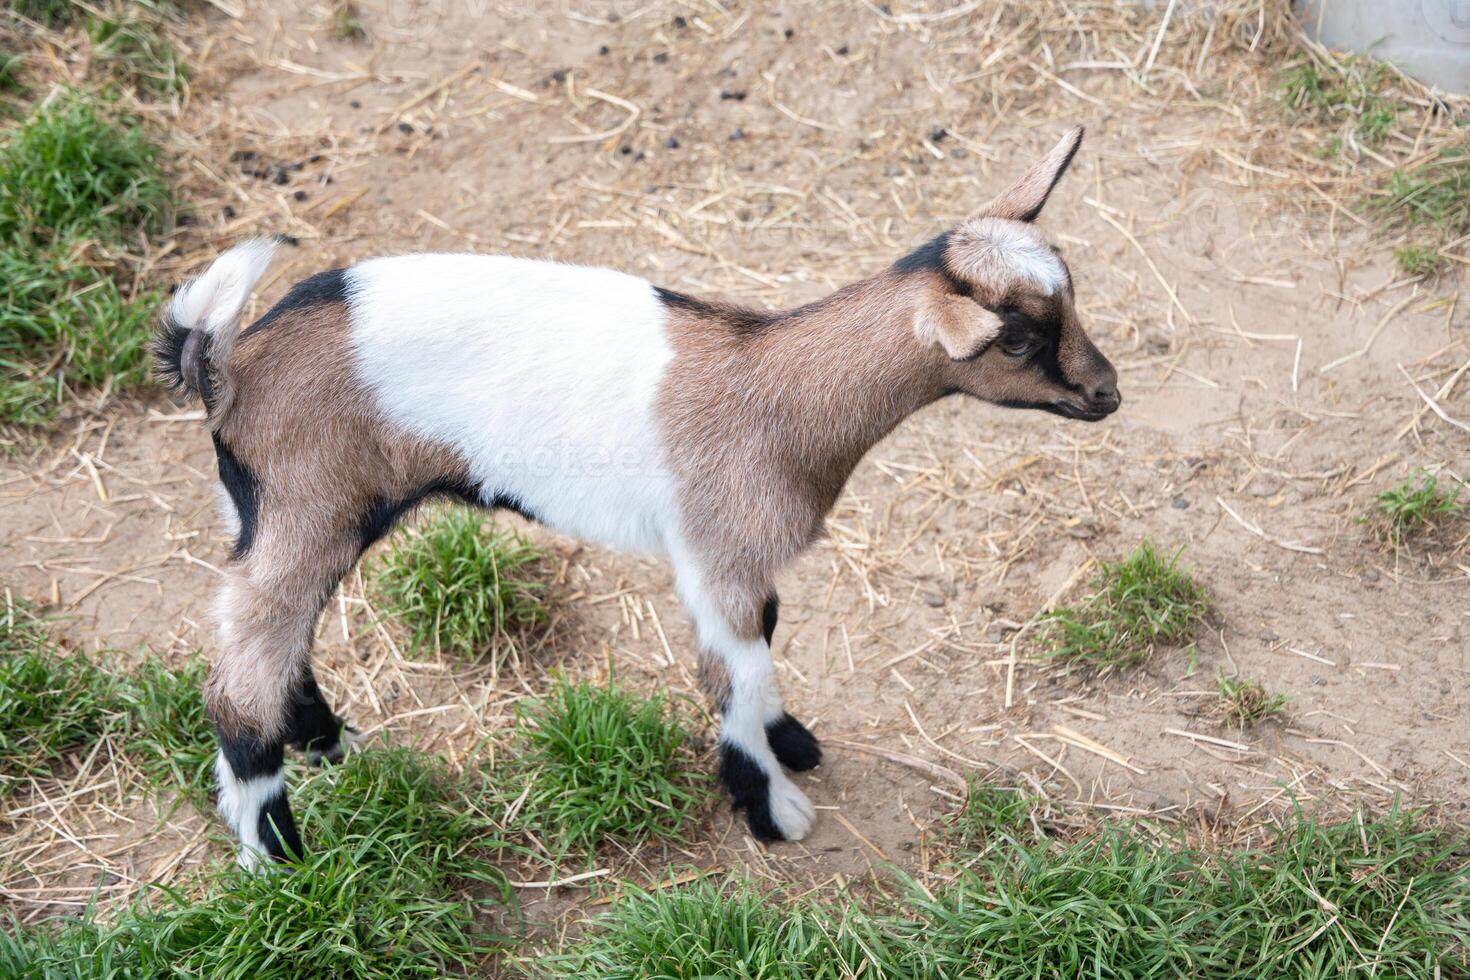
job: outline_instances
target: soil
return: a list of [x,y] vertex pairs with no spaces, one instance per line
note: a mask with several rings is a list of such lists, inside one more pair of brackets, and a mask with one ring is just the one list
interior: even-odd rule
[[[1470,356],[1459,274],[1409,280],[1364,228],[1302,194],[1283,196],[1250,160],[1274,107],[1151,96],[1114,71],[1067,71],[1068,90],[1022,92],[1007,105],[992,103],[962,22],[901,26],[862,5],[745,3],[728,11],[657,2],[619,19],[495,3],[359,3],[369,42],[333,40],[320,10],[268,0],[237,22],[216,11],[193,127],[219,150],[214,189],[232,195],[237,217],[202,213],[192,261],[257,231],[296,236],[254,305],[257,314],[304,275],[370,255],[415,250],[487,250],[617,267],[679,290],[760,305],[795,305],[879,268],[979,205],[1074,121],[1089,127],[1084,148],[1041,219],[1070,264],[1084,321],[1120,372],[1124,407],[1095,426],[952,399],[928,407],[871,452],[830,517],[830,533],[783,576],[775,658],[789,708],[827,741],[825,764],[799,780],[822,814],[809,841],[765,849],[724,806],[712,808],[690,847],[603,855],[618,876],[657,881],[668,862],[749,869],[777,880],[841,883],[889,863],[924,871],[957,787],[934,773],[851,748],[861,744],[1042,791],[1071,814],[1151,814],[1201,832],[1251,825],[1289,805],[1442,804],[1448,816],[1470,820],[1470,574],[1464,526],[1395,551],[1358,522],[1376,492],[1420,466],[1466,473],[1470,440],[1424,408],[1406,374],[1431,394]],[[213,513],[212,452],[196,414],[157,397],[78,414],[0,466],[5,585],[57,607],[72,645],[178,658],[212,646],[204,621],[227,541]],[[614,555],[499,516],[549,549],[561,626],[513,672],[401,663],[386,649],[356,578],[323,617],[315,663],[338,710],[369,731],[452,755],[484,733],[504,737],[517,699],[545,685],[549,668],[592,678],[614,667],[623,683],[696,695],[690,633],[661,562]],[[1146,537],[1179,556],[1213,597],[1212,621],[1189,650],[1159,650],[1143,669],[1098,679],[1036,664],[1038,633],[1016,631],[1049,603],[1083,595],[1093,562],[1121,557]],[[1220,675],[1257,679],[1291,699],[1285,718],[1238,731],[1210,711]],[[532,921],[581,913],[594,889],[523,892]],[[307,162],[281,185],[242,174],[241,149],[269,163]],[[1441,401],[1450,416],[1470,419],[1469,383]],[[189,862],[226,859],[215,837],[190,852]],[[1101,744],[1113,758],[1080,747],[1071,731]],[[118,857],[81,862],[102,875]],[[136,825],[138,847],[159,831]]]

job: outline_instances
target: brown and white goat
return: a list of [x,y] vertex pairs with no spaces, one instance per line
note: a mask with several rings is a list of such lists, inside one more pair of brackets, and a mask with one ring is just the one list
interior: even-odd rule
[[784,707],[773,680],[769,644],[776,622],[775,575],[819,535],[823,520],[862,455],[906,416],[949,393],[1095,421],[1119,408],[1115,371],[1081,329],[1067,267],[1032,224],[1082,139],[1076,128],[1013,185],[966,220],[874,276],[801,308],[769,313],[692,298],[615,271],[498,256],[421,254],[374,259],[303,280],[256,323],[240,332],[240,313],[274,246],[252,241],[226,253],[174,298],[156,349],[163,379],[207,404],[227,516],[236,524],[236,543],[219,602],[220,651],[205,696],[222,744],[216,766],[220,809],[242,843],[242,864],[302,852],[283,786],[283,750],[287,742],[318,758],[340,756],[344,727],[319,692],[310,664],[310,642],[320,610],[363,552],[419,501],[442,494],[485,508],[506,507],[559,531],[615,547],[667,554],[697,634],[700,679],[720,714],[721,778],[758,838],[796,840],[809,833],[814,809],[788,775],[820,763],[820,744]]

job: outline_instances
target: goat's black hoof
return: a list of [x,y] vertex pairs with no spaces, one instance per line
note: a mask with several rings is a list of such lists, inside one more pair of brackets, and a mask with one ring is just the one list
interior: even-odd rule
[[758,839],[766,841],[783,841],[787,838],[772,818],[770,804],[770,781],[768,776],[746,752],[736,746],[721,744],[720,778],[731,798],[734,810],[743,810],[751,833]]
[[779,719],[766,725],[766,734],[771,748],[780,763],[789,770],[796,772],[809,771],[822,763],[822,750],[819,742],[805,726],[787,712]]
[[312,742],[305,747],[306,758],[309,764],[316,766],[340,763],[352,748],[362,740],[356,727],[343,723],[339,727],[336,740],[329,742],[321,738]]
[[802,792],[780,770],[768,775],[744,749],[722,743],[720,775],[736,810],[743,810],[752,835],[763,841],[799,841],[810,833],[816,816],[814,808]]

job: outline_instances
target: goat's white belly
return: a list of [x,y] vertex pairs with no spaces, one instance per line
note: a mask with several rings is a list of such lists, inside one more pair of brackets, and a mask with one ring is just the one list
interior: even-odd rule
[[421,436],[454,448],[464,457],[487,500],[509,498],[541,522],[558,531],[624,549],[659,550],[675,523],[676,493],[665,459],[655,406],[659,384],[672,354],[665,332],[665,311],[648,282],[619,272],[500,256],[411,255],[365,261],[348,271],[353,350],[358,370],[387,419]]

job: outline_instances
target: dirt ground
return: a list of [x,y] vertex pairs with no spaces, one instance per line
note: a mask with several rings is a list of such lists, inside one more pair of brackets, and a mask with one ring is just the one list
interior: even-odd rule
[[[826,741],[826,763],[799,781],[820,809],[816,832],[802,844],[758,847],[724,806],[712,808],[694,847],[601,856],[619,877],[658,879],[669,862],[748,867],[773,879],[841,884],[889,861],[922,872],[936,859],[931,840],[968,769],[1043,791],[1071,814],[1144,814],[1234,834],[1292,803],[1443,802],[1450,817],[1470,820],[1470,566],[1464,531],[1395,553],[1357,523],[1374,493],[1420,466],[1466,476],[1470,437],[1428,412],[1414,385],[1432,394],[1470,358],[1461,271],[1424,281],[1403,276],[1349,208],[1331,207],[1260,154],[1292,135],[1249,55],[1209,67],[1198,86],[1162,72],[1147,90],[1106,62],[1137,57],[1088,27],[972,3],[964,15],[914,19],[943,7],[830,3],[448,4],[363,0],[367,41],[335,40],[323,8],[266,0],[238,19],[213,9],[193,55],[205,66],[181,138],[210,148],[188,176],[204,201],[185,264],[198,267],[229,242],[264,231],[296,236],[253,306],[258,314],[299,277],[366,256],[410,250],[500,251],[618,267],[670,288],[765,306],[797,304],[878,269],[977,206],[1074,122],[1087,125],[1086,144],[1041,221],[1070,262],[1085,323],[1121,373],[1122,412],[1098,426],[949,399],[920,413],[869,454],[830,518],[830,534],[783,576],[775,659],[789,707]],[[197,415],[157,398],[77,414],[0,465],[4,581],[19,592],[58,605],[72,644],[181,658],[211,645],[204,618],[227,540],[212,511],[212,452]],[[612,554],[527,527],[551,553],[559,627],[519,670],[491,675],[390,651],[357,576],[322,618],[316,662],[323,685],[340,711],[369,732],[455,755],[483,734],[505,735],[517,700],[544,687],[550,670],[600,677],[612,662],[624,683],[696,694],[690,633],[661,562]],[[1213,624],[1193,653],[1163,650],[1140,672],[1090,681],[1027,662],[1035,640],[1016,631],[1048,603],[1082,595],[1093,562],[1120,557],[1146,537],[1182,556],[1214,598]],[[100,883],[108,899],[227,854],[213,821],[184,808],[166,823],[104,781],[70,799],[62,786],[15,837],[29,871],[0,885],[25,918],[65,880],[81,905]],[[1208,713],[1218,674],[1256,678],[1292,699],[1287,719],[1239,732]],[[524,892],[532,920],[577,915],[594,891]],[[1440,400],[1449,416],[1470,420],[1470,383]],[[281,185],[246,171],[302,163]]]

